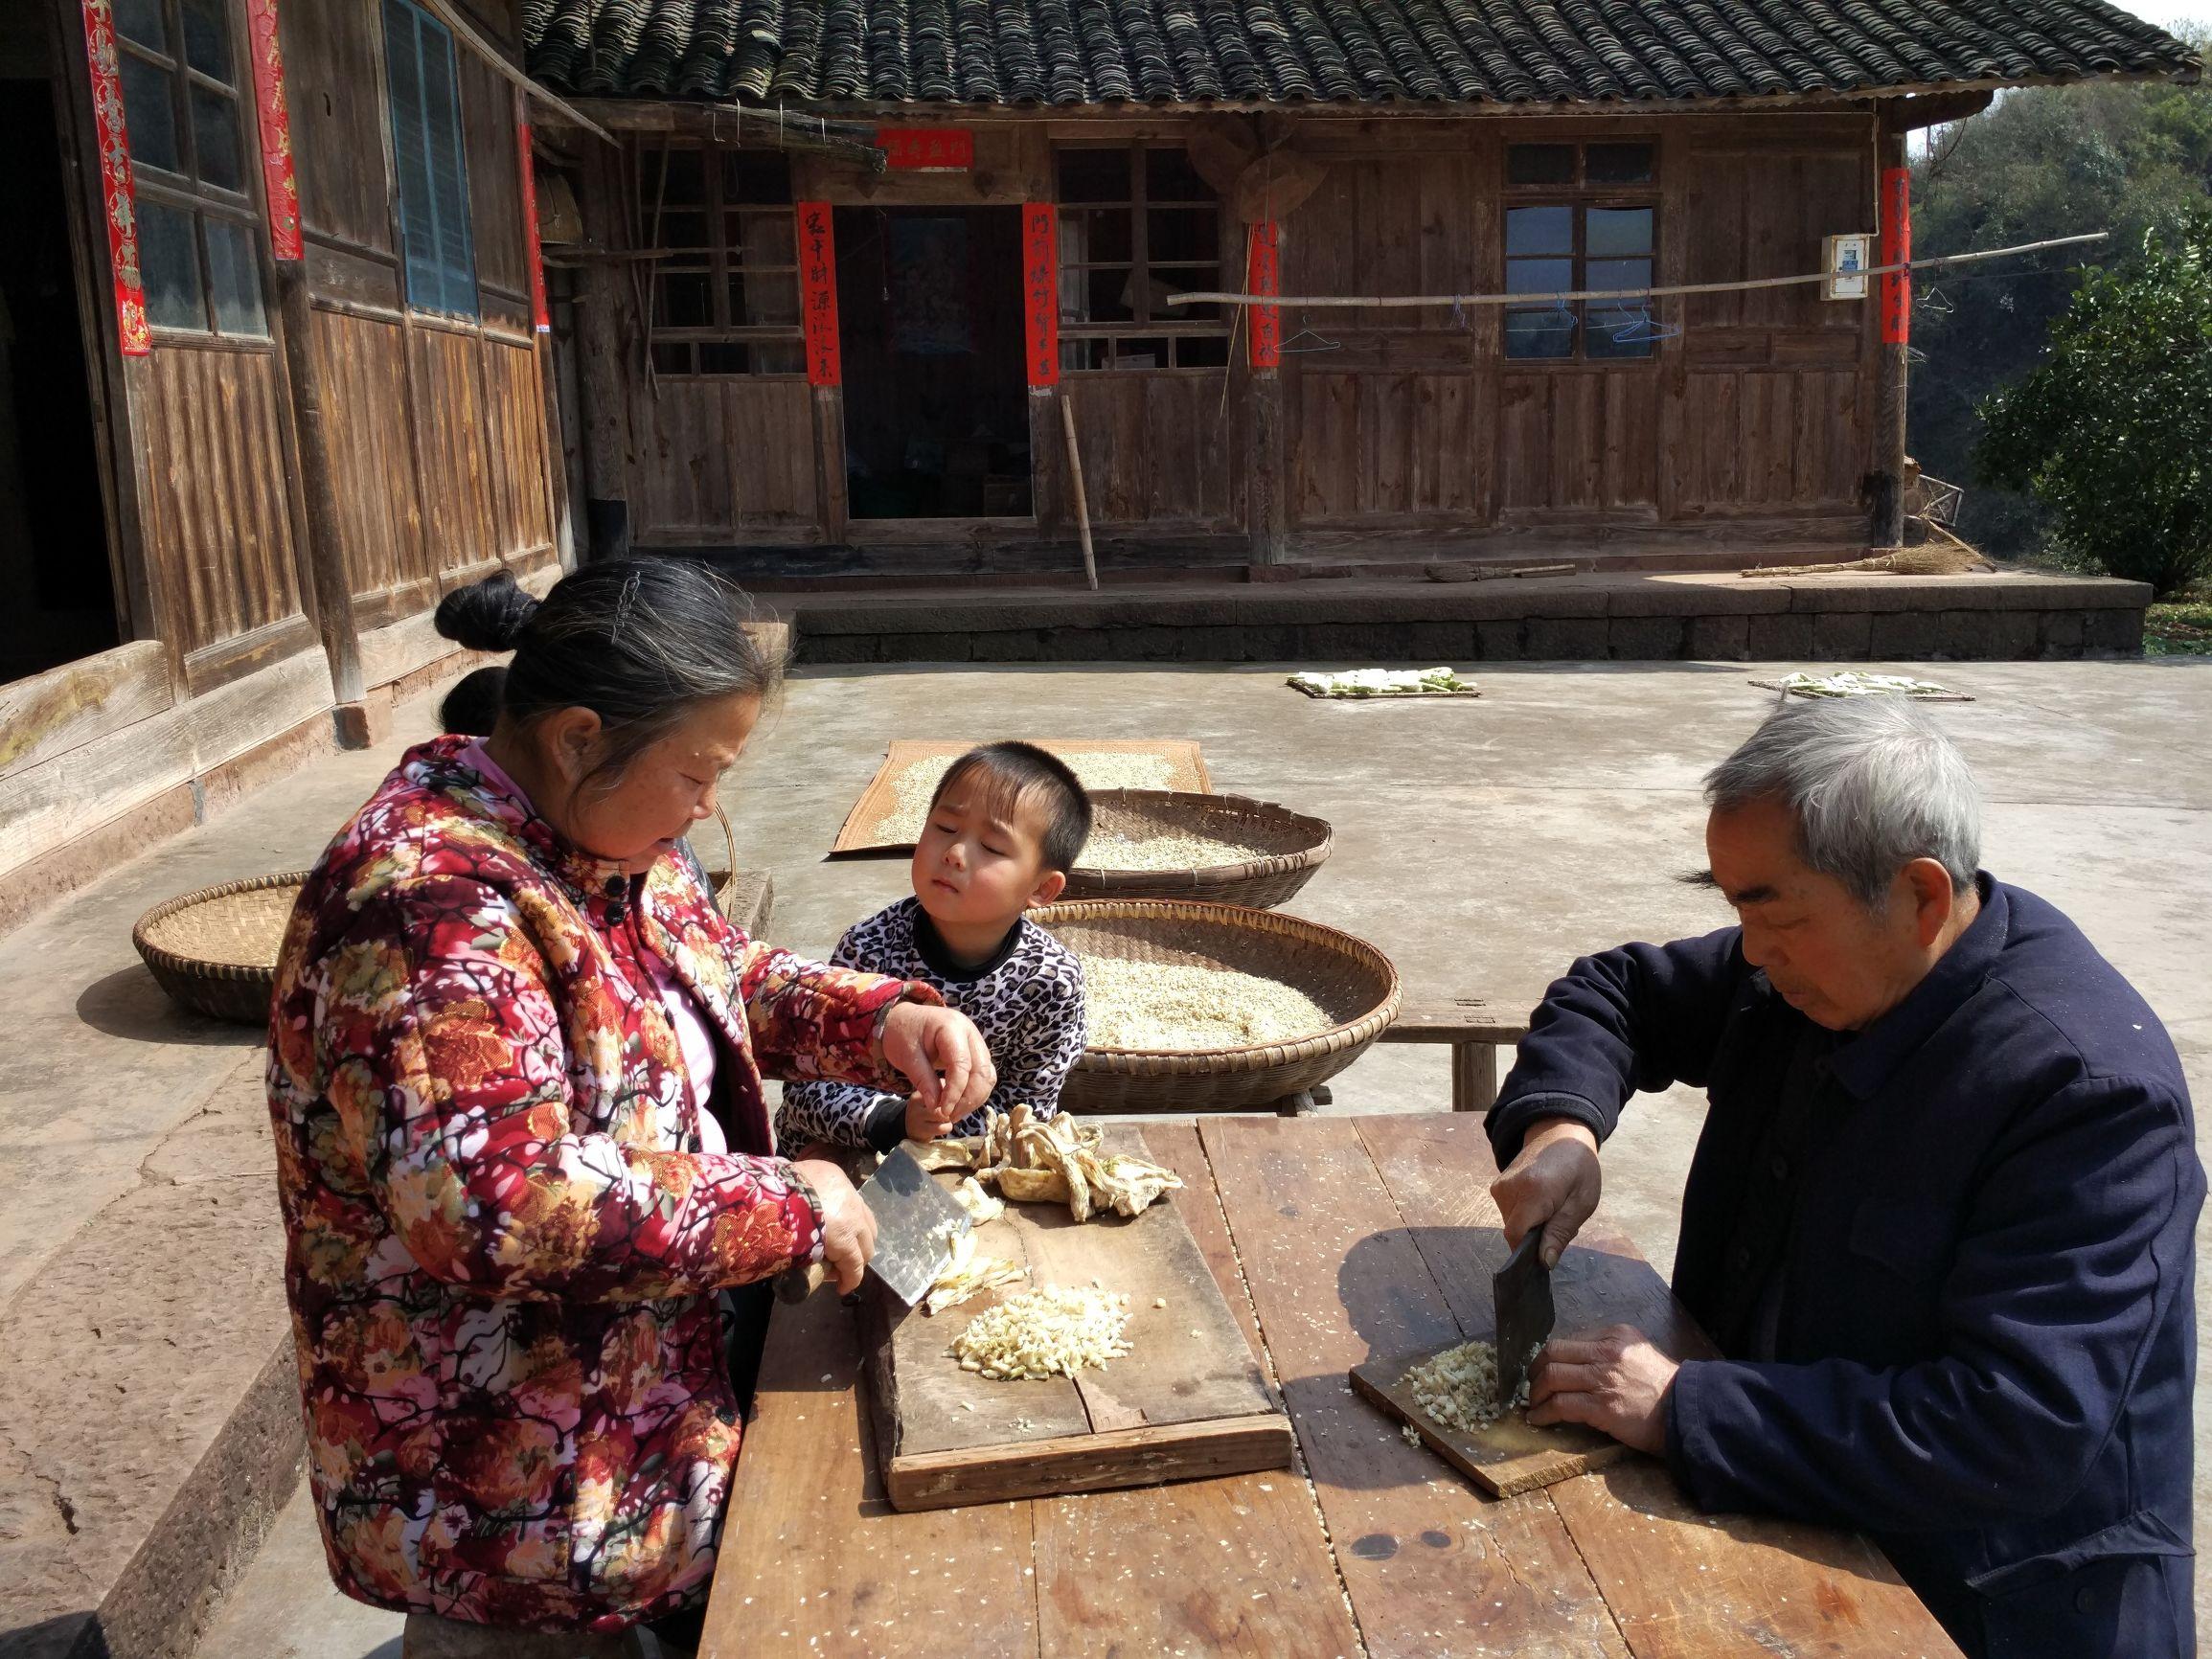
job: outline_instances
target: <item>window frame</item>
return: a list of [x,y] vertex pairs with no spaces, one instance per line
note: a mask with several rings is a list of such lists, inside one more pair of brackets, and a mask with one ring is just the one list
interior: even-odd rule
[[[1129,259],[1063,261],[1056,240],[1054,302],[1058,310],[1065,278],[1072,275],[1084,282],[1092,272],[1127,270],[1130,275],[1132,316],[1126,320],[1074,321],[1059,308],[1060,372],[1064,375],[1217,374],[1230,366],[1235,317],[1227,314],[1209,319],[1157,320],[1152,318],[1150,214],[1156,208],[1193,213],[1211,205],[1217,224],[1213,287],[1219,289],[1232,237],[1226,208],[1217,192],[1203,200],[1152,201],[1146,157],[1154,150],[1189,157],[1185,145],[1136,138],[1124,144],[1065,142],[1051,148],[1055,208],[1063,222],[1070,213],[1127,212],[1130,216]],[[1128,200],[1066,202],[1060,185],[1061,157],[1078,151],[1126,154],[1129,164],[1129,196]],[[1221,362],[1185,364],[1177,361],[1181,340],[1222,340]],[[1170,362],[1157,364],[1123,363],[1124,348],[1141,341],[1166,341]],[[1075,360],[1092,340],[1104,344],[1106,360],[1098,365]],[[1166,268],[1188,269],[1195,261],[1177,260]]]
[[[120,57],[134,57],[163,74],[169,86],[171,122],[182,169],[172,170],[148,161],[134,149],[131,160],[133,195],[144,204],[179,213],[190,221],[203,325],[193,327],[154,320],[149,309],[148,326],[158,339],[273,346],[272,302],[262,262],[263,209],[258,194],[260,157],[259,110],[250,101],[251,77],[241,53],[239,19],[232,0],[216,0],[223,18],[232,81],[227,84],[191,63],[184,32],[183,0],[149,0],[159,11],[171,55],[128,36],[118,20],[112,34]],[[206,225],[211,218],[244,230],[261,316],[259,332],[239,332],[222,328],[217,319],[215,276]],[[196,89],[228,101],[239,145],[239,190],[208,182],[201,172],[198,127],[193,114],[192,94]],[[125,131],[131,131],[130,109],[125,98]]]
[[[652,144],[637,145],[629,175],[637,210],[632,229],[641,251],[650,256],[650,321],[646,348],[655,375],[692,380],[790,380],[806,378],[805,297],[801,281],[799,211],[787,156],[673,135]],[[654,244],[655,176],[649,166],[657,157],[664,174],[669,155],[686,150],[701,156],[701,200],[668,211],[698,214],[706,223],[706,246],[679,249]],[[757,277],[783,277],[789,283],[790,324],[754,324],[732,321],[729,283],[733,273],[749,283]],[[758,202],[729,198],[722,157],[741,154],[785,161],[785,202]],[[707,276],[712,320],[706,324],[673,326],[660,322],[660,283],[669,274],[689,274],[702,268]],[[790,238],[789,262],[754,263],[744,260],[746,229],[732,242],[729,226],[734,217],[742,226],[780,215],[786,219]],[[747,348],[748,363],[744,369],[704,368],[704,347],[738,344]],[[764,369],[751,366],[754,347],[787,346],[791,367]],[[663,346],[681,346],[689,352],[689,368],[662,367],[656,354]],[[668,268],[672,253],[683,261],[674,273]]]
[[[1659,285],[1663,226],[1661,171],[1663,148],[1657,132],[1639,132],[1504,140],[1499,160],[1500,190],[1497,224],[1501,291],[1510,290],[1512,265],[1528,260],[1565,258],[1571,261],[1570,291],[1587,288],[1587,215],[1590,210],[1649,210],[1652,229],[1648,255],[1604,256],[1600,259],[1647,257],[1652,268],[1651,285]],[[1575,319],[1573,352],[1569,355],[1518,357],[1509,354],[1505,331],[1516,310],[1538,308],[1500,306],[1498,361],[1516,373],[1527,369],[1633,369],[1660,362],[1666,336],[1655,336],[1642,354],[1590,355],[1586,352],[1588,301],[1577,301],[1567,307]],[[1517,208],[1563,206],[1571,212],[1570,253],[1520,256],[1508,252],[1509,214]],[[1651,177],[1640,183],[1589,182],[1587,153],[1591,147],[1648,145],[1652,153]],[[1572,181],[1516,184],[1511,181],[1511,150],[1519,147],[1569,148],[1575,155]]]

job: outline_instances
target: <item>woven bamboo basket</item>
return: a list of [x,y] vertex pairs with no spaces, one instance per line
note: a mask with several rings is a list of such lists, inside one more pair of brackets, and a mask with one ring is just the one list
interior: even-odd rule
[[[267,1022],[276,965],[286,926],[308,872],[271,875],[202,889],[167,900],[144,915],[133,929],[132,942],[162,989],[182,1006],[216,1018],[258,1026]],[[707,868],[709,886],[725,914],[737,889],[734,831],[718,805],[728,858],[722,869]]]
[[1174,870],[1127,870],[1080,865],[1069,873],[1065,899],[1176,898],[1266,909],[1285,903],[1311,879],[1332,852],[1333,830],[1328,822],[1250,798],[1181,791],[1123,789],[1093,794],[1094,830],[1113,830],[1129,837],[1194,835],[1261,850],[1261,856],[1226,865]]
[[1193,1051],[1086,1050],[1062,1091],[1061,1105],[1074,1111],[1106,1112],[1265,1108],[1316,1085],[1347,1067],[1396,1017],[1401,990],[1394,966],[1380,950],[1345,932],[1281,913],[1219,904],[1154,900],[1102,900],[1056,904],[1030,915],[1080,956],[1217,967],[1274,980],[1311,997],[1333,1022],[1327,1029],[1291,1043]]
[[267,1024],[276,966],[283,937],[308,873],[292,872],[231,882],[188,893],[159,904],[143,916],[133,929],[132,942],[162,989],[182,1006],[218,1019],[258,1026]]

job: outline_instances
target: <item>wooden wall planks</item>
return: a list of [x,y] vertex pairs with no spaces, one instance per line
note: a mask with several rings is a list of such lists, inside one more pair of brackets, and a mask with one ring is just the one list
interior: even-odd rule
[[187,654],[300,613],[301,606],[285,486],[276,354],[266,348],[200,347],[164,340],[148,358],[145,409],[150,497],[146,504],[148,561],[167,580],[179,637],[171,643]]
[[323,403],[333,468],[344,559],[352,590],[356,600],[387,595],[386,607],[414,608],[426,601],[436,575],[428,556],[410,444],[404,337],[398,325],[319,309],[312,312],[314,361],[323,384]]
[[819,539],[811,393],[805,380],[794,377],[665,378],[650,389],[633,376],[630,391],[636,447],[630,482],[635,532],[641,538],[726,540],[732,532],[768,541]]

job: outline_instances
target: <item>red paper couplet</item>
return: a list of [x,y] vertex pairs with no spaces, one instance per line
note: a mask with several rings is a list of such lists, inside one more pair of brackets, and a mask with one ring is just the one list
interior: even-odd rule
[[890,126],[878,128],[876,144],[884,153],[890,170],[932,171],[967,171],[972,169],[974,148],[972,131],[964,128]]
[[1059,377],[1057,240],[1057,212],[1054,204],[1031,202],[1023,205],[1022,236],[1025,344],[1029,386],[1034,389],[1054,387]]
[[[1274,295],[1280,293],[1279,248],[1279,228],[1276,221],[1265,220],[1251,226],[1246,290],[1253,294]],[[1281,354],[1281,312],[1277,306],[1249,306],[1249,364],[1258,370],[1278,368]]]
[[249,34],[271,252],[276,261],[294,261],[304,257],[278,20],[277,0],[248,0]]
[[[1881,240],[1879,263],[1887,266],[1910,261],[1910,173],[1908,168],[1883,169],[1881,183]],[[1885,344],[1905,344],[1909,337],[1911,281],[1909,271],[1895,271],[1881,277],[1881,341]]]
[[814,386],[836,386],[842,383],[832,205],[826,202],[809,201],[796,204],[806,357],[809,382]]
[[550,333],[550,316],[542,259],[539,221],[535,185],[533,149],[530,125],[526,119],[518,121],[518,150],[528,265],[535,332]]
[[102,173],[102,185],[121,347],[124,355],[146,355],[151,352],[150,329],[146,311],[137,243],[134,190],[110,0],[81,0]]

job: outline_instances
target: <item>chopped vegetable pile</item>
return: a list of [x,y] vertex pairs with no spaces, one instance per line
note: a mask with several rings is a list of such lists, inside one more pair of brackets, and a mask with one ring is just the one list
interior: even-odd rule
[[1129,1316],[1127,1296],[1091,1288],[1064,1288],[1049,1285],[1017,1296],[974,1317],[952,1343],[951,1351],[963,1369],[994,1380],[1020,1380],[1077,1375],[1085,1369],[1100,1369],[1133,1351],[1123,1335]]
[[1445,666],[1423,670],[1360,669],[1332,673],[1302,671],[1289,676],[1288,684],[1310,694],[1324,697],[1354,698],[1475,693],[1476,687]]
[[[1494,1348],[1490,1342],[1471,1341],[1443,1352],[1408,1371],[1403,1379],[1420,1410],[1437,1423],[1466,1433],[1475,1433],[1503,1415],[1496,1398],[1498,1377]],[[1526,1404],[1526,1381],[1513,1405]]]

